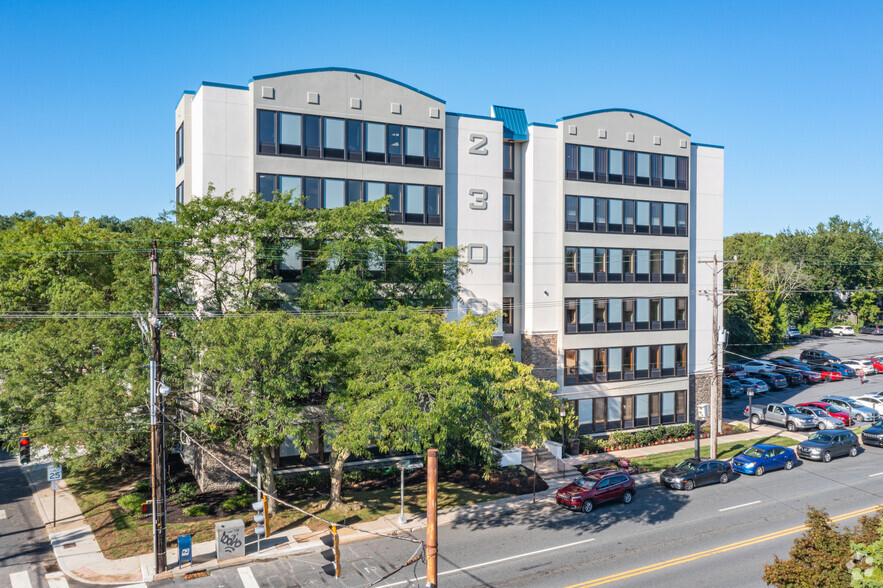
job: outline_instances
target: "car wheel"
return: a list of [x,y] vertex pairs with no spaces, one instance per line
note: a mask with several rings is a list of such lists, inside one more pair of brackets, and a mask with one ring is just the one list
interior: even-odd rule
[[832,381],[832,377],[830,375],[826,375],[825,377],[825,381],[827,382],[831,382]]
[[690,491],[694,489],[695,485],[695,483],[691,480],[687,480],[684,484],[684,490],[686,491]]
[[823,461],[827,463],[831,461],[832,457],[830,451],[825,451],[825,453],[823,455]]
[[725,484],[728,483],[729,479],[729,474],[725,472],[723,473],[722,473],[719,480],[721,484]]
[[756,426],[760,424],[760,419],[759,415],[755,414],[751,416],[751,423]]
[[826,421],[820,421],[818,424],[818,429],[821,430],[825,430],[827,426],[825,422]]
[[622,498],[622,502],[625,504],[629,504],[632,502],[633,498],[633,493],[629,490],[627,490],[623,492]]
[[789,432],[794,432],[796,429],[796,427],[794,423],[792,422],[788,422],[786,427]]
[[852,457],[856,457],[858,454],[858,450],[857,446],[853,445],[850,449],[849,454]]
[[864,420],[864,418],[863,414],[859,413],[857,413],[853,418],[856,423],[865,421]]
[[582,507],[582,512],[586,513],[590,513],[593,509],[594,505],[592,501],[589,499],[587,499],[583,502]]
[[790,470],[793,468],[793,464],[794,465],[792,460],[787,460],[784,467],[785,467],[785,470]]
[[758,466],[755,471],[755,475],[757,476],[761,476],[763,475],[765,471],[763,467],[764,466]]

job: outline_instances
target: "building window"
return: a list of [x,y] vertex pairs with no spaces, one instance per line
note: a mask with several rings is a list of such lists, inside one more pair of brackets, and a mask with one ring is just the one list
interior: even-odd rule
[[321,178],[305,177],[303,179],[303,192],[305,197],[304,204],[306,208],[316,209],[320,208],[321,202]]
[[578,172],[579,157],[578,152],[578,146],[576,145],[567,144],[565,147],[565,179],[572,180],[579,179]]
[[276,176],[267,174],[258,174],[257,190],[261,195],[264,200],[272,201],[274,192],[276,191]]
[[687,350],[686,344],[668,344],[664,345],[636,346],[565,350],[565,385],[573,385],[586,383],[627,380],[659,379],[673,377],[682,377],[687,375],[687,368],[686,364]]
[[336,179],[325,179],[323,193],[323,208],[328,209],[341,207],[345,205],[345,181]]
[[641,201],[570,195],[565,195],[565,231],[668,235],[687,236],[687,205],[673,202]]
[[361,121],[347,120],[346,122],[347,160],[359,162],[363,160],[363,125]]
[[346,138],[345,129],[345,122],[343,119],[329,118],[324,119],[324,131],[323,136],[324,142],[323,157],[327,159],[344,159]]
[[437,186],[426,186],[426,213],[425,224],[434,225],[441,225],[441,187]]
[[631,298],[627,299],[615,298],[606,299],[578,298],[566,298],[564,306],[565,334],[600,332],[667,330],[687,330],[686,315],[687,297],[678,298]]
[[258,110],[258,153],[263,154],[276,154],[276,113],[262,110]]
[[182,182],[176,186],[176,194],[175,198],[176,206],[183,205],[184,203],[184,183]]
[[565,179],[598,182],[649,186],[684,190],[688,188],[689,161],[687,157],[647,153],[578,145],[565,144]]
[[426,210],[425,203],[425,187],[421,185],[409,185],[405,185],[405,223],[423,223]]
[[405,127],[405,164],[410,165],[425,166],[425,132],[423,128],[417,127]]
[[578,180],[591,181],[595,179],[594,173],[595,169],[595,151],[593,147],[584,146],[580,146],[578,151],[579,155],[579,167]]
[[302,154],[302,119],[301,115],[288,113],[279,113],[279,154],[299,156]]
[[386,163],[386,129],[384,124],[365,122],[365,160],[369,162],[382,163]]
[[441,131],[438,129],[426,128],[426,143],[427,167],[438,169],[442,169],[441,144]]
[[503,332],[509,334],[513,333],[513,318],[512,314],[513,310],[513,303],[514,299],[510,297],[503,298],[502,313],[502,326]]
[[390,200],[387,209],[391,222],[403,222],[404,219],[402,207],[402,203],[403,185],[398,183],[387,183],[386,186],[385,195],[390,195]]
[[346,205],[363,202],[363,196],[362,192],[363,184],[361,181],[347,180],[346,185]]
[[304,156],[318,159],[321,155],[321,133],[320,116],[315,116],[307,115],[303,117],[304,131]]
[[503,142],[503,179],[514,179],[514,144],[510,142]]
[[514,194],[503,194],[503,230],[507,230],[511,231],[514,230]]
[[391,164],[403,164],[402,125],[387,125],[387,148],[388,162]]
[[182,123],[176,131],[176,169],[180,168],[184,161],[184,124]]
[[504,246],[503,249],[502,265],[503,273],[502,281],[508,283],[514,282],[514,246]]
[[611,149],[608,152],[608,183],[623,183],[623,151]]

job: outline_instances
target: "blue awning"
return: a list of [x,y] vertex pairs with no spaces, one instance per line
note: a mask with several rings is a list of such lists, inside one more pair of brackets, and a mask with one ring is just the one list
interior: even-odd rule
[[527,141],[529,138],[527,126],[528,126],[525,110],[520,108],[515,108],[492,105],[494,119],[502,121],[504,129],[504,138],[522,141]]

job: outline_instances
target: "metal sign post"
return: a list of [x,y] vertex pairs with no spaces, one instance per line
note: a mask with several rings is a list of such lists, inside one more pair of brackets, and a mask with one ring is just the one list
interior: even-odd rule
[[747,392],[749,403],[749,412],[748,410],[749,418],[749,431],[753,431],[753,423],[752,402],[754,394],[754,390],[750,388]]
[[59,481],[62,480],[62,465],[52,465],[47,470],[47,476],[49,483],[50,481],[53,494],[53,527],[56,526],[56,498]]
[[399,524],[405,524],[407,521],[404,510],[404,476],[406,470],[417,469],[422,468],[424,464],[421,462],[399,462],[396,466],[400,469],[401,477],[401,510],[399,520]]

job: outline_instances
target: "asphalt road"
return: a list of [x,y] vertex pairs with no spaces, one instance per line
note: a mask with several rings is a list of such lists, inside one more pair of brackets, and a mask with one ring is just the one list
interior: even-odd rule
[[55,563],[45,529],[33,503],[30,489],[20,469],[17,456],[13,457],[4,452],[0,452],[0,587],[23,588],[29,586],[48,586],[45,576],[48,567]]

